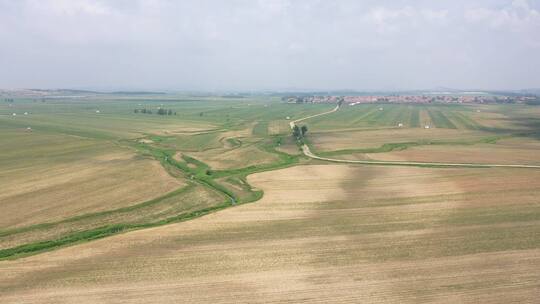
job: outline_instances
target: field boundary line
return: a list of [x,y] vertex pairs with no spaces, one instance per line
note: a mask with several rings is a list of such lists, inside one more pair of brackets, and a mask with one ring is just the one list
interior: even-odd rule
[[372,160],[374,161],[364,160],[350,160],[340,159],[321,157],[316,155],[311,152],[309,147],[305,143],[302,147],[303,154],[311,158],[326,161],[344,163],[379,165],[411,166],[418,166],[425,167],[429,166],[434,167],[455,167],[478,168],[492,168],[496,167],[509,168],[529,168],[540,169],[540,165],[512,164],[494,164],[472,163],[454,163],[432,162],[396,161],[380,161]]

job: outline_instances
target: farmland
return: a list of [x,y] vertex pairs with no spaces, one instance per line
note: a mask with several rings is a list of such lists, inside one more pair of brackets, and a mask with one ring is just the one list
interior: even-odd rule
[[[439,168],[334,164],[305,157],[290,134],[289,121],[333,110],[334,104],[287,104],[274,97],[225,98],[221,97],[159,96],[106,96],[94,99],[53,99],[43,102],[25,98],[0,104],[0,181],[4,186],[0,198],[0,299],[3,303],[76,301],[81,302],[342,302],[458,302],[533,302],[538,291],[540,257],[540,170],[508,168]],[[531,105],[411,105],[371,104],[341,107],[338,111],[297,123],[309,127],[305,141],[316,155],[355,160],[494,163],[499,164],[540,164],[540,109]],[[177,115],[136,114],[138,108],[171,109]]]
[[357,167],[338,165],[302,166],[249,176],[249,182],[266,191],[260,202],[232,208],[196,220],[121,235],[2,264],[2,292],[5,301],[49,302],[59,298],[70,300],[83,298],[90,302],[123,298],[125,302],[166,301],[188,299],[192,302],[247,302],[290,301],[355,302],[367,299],[374,302],[425,302],[450,297],[457,302],[501,302],[533,299],[538,290],[538,264],[540,207],[536,198],[538,186],[539,175],[537,171],[524,176],[520,171],[508,169],[437,169],[382,167]]
[[[267,130],[269,121],[287,124],[284,114],[294,117],[316,113],[321,107],[302,107],[292,108],[270,99],[237,100],[208,98],[195,101],[188,99],[150,99],[145,101],[133,99],[104,98],[82,102],[78,100],[49,100],[45,102],[21,99],[11,103],[4,103],[0,109],[1,133],[4,148],[1,153],[2,174],[0,179],[6,187],[0,196],[3,211],[0,223],[0,258],[14,258],[121,232],[186,220],[236,204],[258,199],[263,192],[251,189],[244,179],[249,173],[287,166],[297,161],[297,157],[275,150],[285,133],[269,136]],[[175,110],[176,114],[163,116],[136,113],[133,109],[146,108],[155,110],[162,107]]]

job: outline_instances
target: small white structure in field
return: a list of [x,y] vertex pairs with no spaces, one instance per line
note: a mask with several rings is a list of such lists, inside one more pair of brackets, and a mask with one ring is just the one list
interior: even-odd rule
[[425,128],[426,129],[430,129],[430,126],[429,125],[425,125],[424,129]]
[[290,120],[290,117],[288,116],[285,118],[288,120]]
[[398,127],[403,127],[403,123],[398,123]]
[[476,110],[477,114],[478,113],[482,112],[480,110]]
[[383,111],[383,108],[381,107],[380,106],[379,111]]
[[24,112],[24,115],[28,115],[28,112]]
[[95,112],[98,113],[100,113],[100,110],[96,110]]
[[16,116],[17,114],[16,113],[12,113],[12,116]]
[[28,130],[26,131],[30,131],[28,132],[32,131],[32,128],[30,127],[25,128]]

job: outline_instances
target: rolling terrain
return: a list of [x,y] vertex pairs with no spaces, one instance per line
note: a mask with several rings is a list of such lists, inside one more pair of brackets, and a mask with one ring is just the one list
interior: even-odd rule
[[251,175],[247,181],[266,192],[264,198],[256,203],[232,208],[187,222],[137,231],[26,258],[1,263],[0,289],[2,302],[32,302],[53,303],[59,301],[134,303],[187,301],[195,303],[268,302],[334,302],[338,303],[371,302],[399,303],[440,302],[484,303],[533,302],[538,292],[538,261],[540,246],[539,232],[540,208],[537,198],[540,171],[523,172],[510,169],[448,169],[330,165],[309,165]]
[[[332,302],[341,303],[380,302],[390,303],[451,302],[532,303],[539,290],[538,264],[540,207],[537,197],[540,190],[537,149],[540,145],[540,112],[536,106],[514,105],[361,105],[336,107],[330,104],[285,104],[272,97],[235,98],[168,96],[114,96],[88,100],[47,100],[17,99],[11,103],[0,103],[0,139],[4,148],[0,154],[0,181],[7,186],[0,196],[0,300],[4,303],[110,302],[117,303],[175,302],[216,303],[247,302]],[[362,165],[354,161],[389,163],[473,163],[467,168],[457,168]],[[290,134],[290,122],[309,127],[304,146],[319,160],[307,157]],[[532,168],[478,168],[484,164],[528,165]],[[155,115],[158,108],[171,109],[172,115]],[[153,110],[154,114],[135,113],[141,108]],[[343,159],[341,165],[324,160]]]

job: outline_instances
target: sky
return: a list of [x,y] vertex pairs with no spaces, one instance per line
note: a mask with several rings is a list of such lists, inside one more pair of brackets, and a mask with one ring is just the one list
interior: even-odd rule
[[519,89],[540,87],[540,0],[397,0],[393,1],[377,0],[183,0],[119,0],[115,1],[81,0],[0,0],[0,88],[66,88],[116,90],[341,90],[397,90],[451,88],[460,89]]

